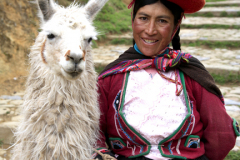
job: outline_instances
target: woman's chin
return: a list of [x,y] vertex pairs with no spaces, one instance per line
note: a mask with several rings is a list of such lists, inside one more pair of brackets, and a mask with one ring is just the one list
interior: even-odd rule
[[156,50],[150,49],[142,49],[142,51],[141,51],[145,56],[149,56],[149,57],[157,55],[158,52]]

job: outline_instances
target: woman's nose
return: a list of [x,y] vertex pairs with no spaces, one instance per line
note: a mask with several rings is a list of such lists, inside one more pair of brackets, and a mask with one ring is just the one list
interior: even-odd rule
[[154,21],[150,21],[146,28],[146,33],[149,35],[153,35],[157,33],[156,27]]

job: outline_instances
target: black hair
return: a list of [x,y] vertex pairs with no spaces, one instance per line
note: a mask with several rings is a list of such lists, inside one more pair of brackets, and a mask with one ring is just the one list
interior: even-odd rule
[[[134,21],[137,11],[142,7],[146,5],[149,5],[155,3],[159,1],[170,10],[174,17],[174,25],[176,26],[178,23],[181,17],[183,11],[182,8],[177,5],[176,4],[166,0],[136,0],[135,3],[133,11],[132,21]],[[172,40],[172,43],[173,49],[177,50],[181,50],[181,46],[179,33],[180,31],[180,26]],[[135,43],[134,38],[133,40],[133,46]]]

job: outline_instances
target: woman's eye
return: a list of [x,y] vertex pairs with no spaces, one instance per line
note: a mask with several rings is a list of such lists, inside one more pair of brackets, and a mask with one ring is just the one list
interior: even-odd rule
[[159,22],[162,23],[167,23],[167,21],[166,20],[160,19]]
[[47,35],[48,39],[54,39],[55,37],[55,35],[53,34],[49,34]]
[[140,17],[140,19],[145,21],[146,19],[147,21],[147,17]]

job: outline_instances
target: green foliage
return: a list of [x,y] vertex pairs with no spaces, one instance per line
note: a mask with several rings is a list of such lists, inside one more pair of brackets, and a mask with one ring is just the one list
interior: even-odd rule
[[230,14],[225,11],[224,11],[220,13],[220,17],[240,17],[240,12],[236,12],[235,14]]
[[224,160],[239,160],[240,155],[240,151],[230,151],[229,153]]
[[105,67],[106,66],[95,66],[95,71],[99,74],[102,72]]
[[181,24],[181,28],[196,29],[200,28],[211,29],[240,29],[240,25],[229,25],[213,24],[209,24],[197,25],[185,24]]
[[208,12],[204,13],[198,13],[186,14],[186,16],[193,17],[216,17],[212,14],[214,13]]
[[211,41],[194,41],[196,42],[186,43],[182,43],[180,44],[189,46],[193,47],[200,46],[205,46],[211,48],[229,48],[233,49],[235,48],[239,48],[239,42],[235,42],[223,41],[225,42],[219,41],[215,41],[217,42]]
[[[210,12],[205,12],[207,13],[200,13],[186,14],[188,17],[217,17],[215,16],[214,15],[214,14]],[[237,12],[233,14],[230,14],[225,11],[224,11],[220,13],[220,17],[240,17],[240,12]]]
[[111,0],[105,5],[101,11],[97,16],[94,22],[94,26],[99,30],[100,34],[99,39],[101,40],[105,39],[106,36],[104,35],[109,34],[120,34],[123,32],[131,31],[131,12],[123,2],[118,0]]
[[206,0],[206,2],[212,2],[223,1],[227,1],[225,0]]
[[239,84],[240,82],[240,75],[236,75],[231,73],[228,75],[222,75],[211,73],[213,74],[211,74],[214,79],[216,83],[221,84],[227,84],[225,83],[231,84],[229,83],[234,84]]
[[92,41],[92,48],[98,48],[98,45],[96,41]]
[[133,39],[114,39],[109,43],[116,45],[116,44],[120,44],[131,45],[133,43],[132,40]]
[[[224,7],[227,5],[225,4],[217,4],[219,5],[211,4],[207,4],[203,7]],[[239,7],[240,5],[238,4],[229,4],[226,6],[231,7]]]
[[0,139],[0,148],[3,144],[3,139]]
[[224,11],[220,13],[220,17],[227,17],[228,15],[229,14],[225,11]]

